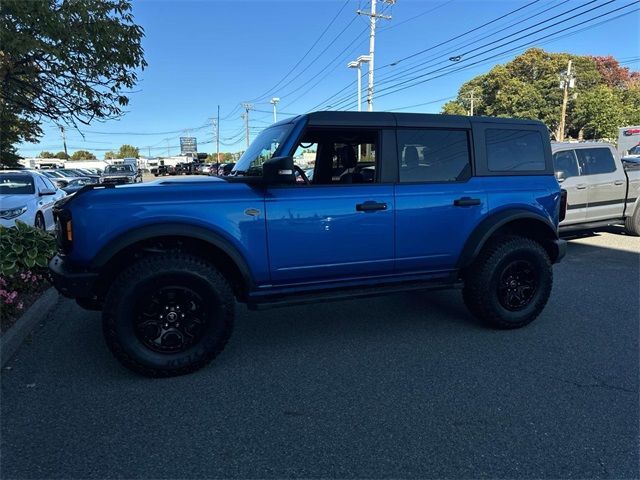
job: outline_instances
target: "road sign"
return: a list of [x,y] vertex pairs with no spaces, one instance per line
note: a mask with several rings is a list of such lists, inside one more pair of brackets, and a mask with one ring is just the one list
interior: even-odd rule
[[191,153],[197,153],[197,142],[196,137],[180,137],[180,146],[182,154]]

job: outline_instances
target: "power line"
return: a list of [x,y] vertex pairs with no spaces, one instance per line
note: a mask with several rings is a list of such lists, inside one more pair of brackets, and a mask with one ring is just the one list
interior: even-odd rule
[[[350,0],[346,0],[339,10],[312,45],[298,61],[276,84],[261,95],[249,101],[254,102],[267,96],[277,88],[288,76],[292,74],[321,40],[348,4]],[[334,38],[334,42],[344,31]],[[334,43],[332,42],[329,46],[330,46]],[[348,26],[344,29],[348,28]]]
[[455,0],[449,0],[449,1],[414,16],[404,20],[379,29],[379,32],[385,32],[392,29],[400,26],[406,23],[423,16],[427,14],[451,4]]
[[181,133],[186,130],[190,130],[197,131],[208,127],[210,125],[208,123],[197,127],[183,128],[178,130],[161,132],[115,132],[95,131],[87,130],[84,132],[88,133],[102,135],[116,135],[149,136],[153,136],[170,134],[175,133]]
[[[434,66],[433,61],[435,59],[442,56],[446,56],[457,52],[461,48],[467,47],[473,45],[479,41],[489,38],[511,28],[515,25],[519,25],[545,13],[569,1],[570,0],[565,0],[558,5],[553,5],[543,10],[529,16],[524,20],[509,24],[501,29],[492,31],[487,35],[474,37],[474,40],[463,44],[459,44],[455,47],[456,48],[445,53],[441,53],[430,56],[426,60],[400,71],[391,73],[382,79],[380,84],[384,85],[397,78],[401,78],[405,74],[415,69],[416,72],[424,70],[430,66]],[[552,17],[540,23],[544,23],[558,17]],[[447,59],[435,64],[446,63],[451,60]],[[509,35],[514,35],[527,29],[526,28],[511,34]],[[421,66],[426,66],[420,70],[415,68]],[[527,27],[528,28],[532,28],[539,24]]]
[[[564,12],[517,31],[493,41],[486,43],[464,53],[459,53],[455,50],[451,50],[445,53],[438,55],[446,57],[451,54],[458,53],[456,56],[443,59],[437,62],[430,60],[417,65],[416,66],[426,65],[419,69],[409,68],[401,72],[395,73],[383,79],[379,84],[383,85],[391,83],[395,80],[405,77],[407,73],[411,72],[415,73],[427,70],[438,65],[447,64],[446,66],[437,70],[433,70],[421,75],[415,76],[381,89],[381,93],[397,86],[402,85],[444,69],[449,68],[451,61],[459,61],[468,54],[496,43],[535,27],[543,24],[570,13],[574,13],[575,9]],[[563,23],[602,7],[616,0],[610,0],[605,3],[567,19],[552,24],[535,31],[511,40],[511,42],[519,40],[553,27],[561,23]],[[598,0],[592,0],[586,4],[582,5],[576,8],[582,8],[597,1]],[[547,11],[548,9],[527,18],[527,20]],[[341,104],[350,99],[346,97],[339,102]],[[461,47],[470,46],[477,42],[471,42]],[[493,35],[489,35],[482,38],[487,38]],[[499,17],[503,19],[506,15]],[[499,48],[505,44],[495,47]],[[517,11],[515,10],[509,13]],[[474,58],[475,56],[469,57]]]
[[[423,78],[444,70],[450,69],[451,65],[436,69],[426,73],[416,76],[381,89],[381,92],[387,92],[378,96],[386,96],[415,86],[430,80],[459,71],[459,69],[450,70],[440,75],[425,79]],[[522,39],[562,23],[564,23],[584,14],[589,13],[601,7],[613,2],[615,0],[610,0],[604,4],[593,8],[586,12],[583,12],[571,18],[563,20],[510,41],[506,43],[469,57],[460,60],[464,62],[476,57],[487,54],[500,48],[513,43],[513,41]],[[639,2],[633,2],[626,5],[604,13],[602,15],[588,19],[577,24],[566,27],[561,30],[527,42],[514,48],[509,49],[508,51],[513,51],[535,42],[549,38],[549,37],[565,31],[588,23],[635,4]],[[478,61],[468,65],[469,66],[475,65],[505,53],[501,52],[493,56]]]
[[[322,69],[318,71],[318,73],[314,77],[323,72],[324,73],[315,83],[308,87],[305,91],[290,102],[283,108],[290,106],[304,96],[321,82],[339,66],[343,63],[340,59],[345,57],[341,56],[361,38],[359,37],[369,29],[369,24],[364,29],[359,32],[355,38]],[[287,97],[308,85],[304,84],[296,89],[286,94]],[[381,10],[380,14],[384,13],[389,7],[389,5],[385,5]],[[346,56],[350,56],[352,52],[360,45],[356,45]],[[327,70],[336,60],[337,62],[331,70]]]
[[[483,59],[477,61],[458,69],[448,71],[436,76],[421,80],[410,85],[386,92],[378,96],[386,96],[413,87],[431,80],[445,76],[491,60],[517,50],[519,50],[534,42],[542,40],[546,43],[550,41],[549,37],[553,36],[562,31],[558,31],[544,36],[517,46]],[[563,31],[577,27],[601,18],[631,6],[639,2],[633,2],[615,9],[598,16],[568,27],[562,30]],[[626,13],[600,22],[597,25],[609,22],[627,15],[631,12]],[[569,33],[557,38],[553,39],[554,41],[575,34],[579,33],[579,31]],[[474,58],[478,56],[483,55],[499,48],[495,47],[488,51],[480,53],[469,58]],[[579,30],[583,31],[594,27],[595,25]],[[435,73],[444,69],[441,68],[429,73]],[[387,90],[394,87],[387,87]],[[424,75],[419,76],[424,78]]]
[[[425,52],[430,51],[467,35],[507,17],[518,11],[522,10],[533,4],[537,3],[540,0],[535,0],[525,5],[493,19],[479,26],[473,28],[439,43],[408,56],[383,66],[375,68],[375,71],[379,71],[389,67],[394,66],[403,61],[409,58],[412,58]],[[315,110],[319,107],[326,104],[331,103],[331,100],[352,86],[350,81],[346,86],[323,101],[317,104],[309,110]]]

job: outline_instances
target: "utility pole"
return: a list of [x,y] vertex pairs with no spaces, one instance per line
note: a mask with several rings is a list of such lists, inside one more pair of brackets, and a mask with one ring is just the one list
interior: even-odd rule
[[216,158],[218,164],[220,161],[220,139],[219,135],[220,127],[220,107],[218,104],[217,108],[217,112],[216,131]]
[[170,155],[170,150],[169,143],[170,139],[168,138],[165,139],[165,140],[167,144],[167,157],[171,156]]
[[219,142],[218,131],[219,129],[218,122],[217,118],[219,118],[219,111],[218,113],[218,117],[216,118],[211,117],[209,120],[212,122],[213,136],[216,140],[217,146],[217,155],[216,157],[219,164]]
[[249,122],[249,111],[253,109],[253,104],[247,103],[243,103],[242,106],[245,110],[245,112],[242,116],[245,122],[245,126],[246,144],[247,148],[249,147],[250,143]]
[[473,88],[470,92],[470,116],[473,116],[474,114],[474,101],[475,99],[474,94],[475,92]]
[[354,61],[347,63],[348,68],[357,68],[357,111],[361,111],[361,80],[362,76],[361,69],[361,64],[369,62],[370,58],[369,55],[361,55]]
[[275,97],[270,100],[271,105],[272,103],[273,105],[273,122],[276,123],[277,121],[277,116],[276,105],[280,102],[280,98]]
[[66,137],[64,127],[65,126],[59,125],[59,130],[60,128],[61,135],[63,142],[64,151],[66,159],[68,159],[69,156],[68,155],[66,141]]
[[570,87],[572,90],[575,86],[575,75],[573,74],[571,69],[573,60],[569,59],[566,73],[560,74],[560,86],[563,90],[563,100],[561,110],[561,116],[559,125],[556,136],[556,140],[560,142],[564,141],[565,135],[565,131],[566,111],[568,100],[568,94]]
[[[368,111],[373,111],[374,79],[374,64],[375,42],[375,35],[376,23],[379,18],[389,20],[393,17],[376,13],[377,1],[379,0],[371,0],[371,11],[367,12],[362,10],[357,10],[357,14],[362,15],[366,15],[370,17],[370,37],[369,48],[368,83],[367,97]],[[395,4],[395,0],[382,0],[383,2],[391,5]]]

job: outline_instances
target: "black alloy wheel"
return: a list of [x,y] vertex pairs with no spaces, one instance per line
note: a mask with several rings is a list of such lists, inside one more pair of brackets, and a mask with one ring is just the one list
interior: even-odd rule
[[518,311],[527,307],[534,297],[538,287],[538,277],[535,267],[527,260],[517,260],[508,264],[503,270],[498,282],[498,297],[501,305],[508,310],[513,311]]
[[166,286],[152,292],[146,296],[140,297],[136,303],[135,329],[137,337],[147,348],[160,353],[176,353],[184,351],[200,341],[207,326],[208,319],[217,312],[193,289],[181,286]]

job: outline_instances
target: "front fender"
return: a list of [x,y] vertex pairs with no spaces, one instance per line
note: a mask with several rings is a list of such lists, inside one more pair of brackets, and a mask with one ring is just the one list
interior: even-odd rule
[[98,270],[108,263],[114,256],[128,247],[142,241],[160,237],[186,237],[201,240],[221,250],[232,259],[240,271],[247,286],[254,286],[254,276],[245,259],[232,243],[219,234],[206,228],[177,222],[149,225],[132,229],[120,235],[102,247],[92,261],[90,268]]

